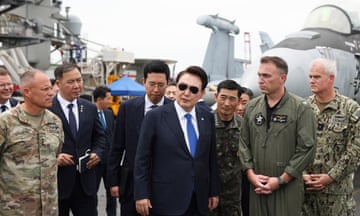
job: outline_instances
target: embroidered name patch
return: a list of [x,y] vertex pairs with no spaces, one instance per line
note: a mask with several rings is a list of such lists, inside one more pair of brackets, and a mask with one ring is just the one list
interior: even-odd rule
[[271,117],[271,121],[273,122],[282,123],[286,123],[287,121],[287,117],[289,116],[285,115],[273,114]]

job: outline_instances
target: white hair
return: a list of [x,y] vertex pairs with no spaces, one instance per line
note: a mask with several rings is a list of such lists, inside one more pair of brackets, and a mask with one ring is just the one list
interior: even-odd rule
[[322,65],[327,75],[334,75],[336,78],[337,72],[336,62],[333,60],[328,59],[324,58],[317,58],[311,62],[310,67],[312,67],[317,64],[318,64]]

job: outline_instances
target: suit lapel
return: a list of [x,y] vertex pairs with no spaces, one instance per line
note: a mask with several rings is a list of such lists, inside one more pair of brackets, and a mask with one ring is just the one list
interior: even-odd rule
[[205,131],[208,127],[209,126],[207,122],[206,124],[204,113],[201,110],[196,107],[196,115],[198,127],[199,135],[198,142],[196,150],[196,154],[194,155],[197,155],[199,150],[203,146],[201,146],[203,142],[202,143],[203,137],[203,135],[206,134],[206,131]]
[[9,98],[9,102],[11,107],[15,107],[18,103],[18,101],[17,100],[13,98]]
[[89,114],[86,114],[87,110],[86,112],[86,107],[84,103],[82,102],[80,98],[78,100],[77,98],[78,106],[78,110],[79,122],[79,126],[77,135],[76,139],[78,138],[80,133],[82,132],[82,128],[81,125],[85,125],[85,120]]
[[56,97],[54,97],[53,101],[53,105],[51,109],[53,109],[54,113],[58,114],[63,123],[63,128],[64,132],[68,133],[72,137],[73,137],[72,133],[70,129],[69,124],[64,113],[63,109],[62,109],[60,104]]
[[164,118],[168,128],[172,128],[171,129],[174,133],[176,137],[175,140],[179,141],[178,142],[187,154],[192,158],[191,153],[188,148],[186,143],[185,136],[180,124],[180,121],[176,112],[174,104],[173,104],[166,106],[166,108],[164,114]]
[[106,125],[106,131],[110,132],[111,133],[113,129],[114,125],[114,116],[112,112],[113,111],[108,110],[104,110],[104,112],[103,112],[105,117]]
[[108,110],[103,110],[103,112],[106,124],[106,128],[107,130],[110,126],[111,128],[111,118],[110,120],[111,116],[109,112],[106,111]]
[[135,101],[134,107],[130,107],[135,109],[131,112],[133,115],[133,123],[137,123],[136,128],[138,135],[140,132],[141,124],[144,118],[144,112],[145,102],[145,98],[144,96],[140,98],[138,99],[140,100]]

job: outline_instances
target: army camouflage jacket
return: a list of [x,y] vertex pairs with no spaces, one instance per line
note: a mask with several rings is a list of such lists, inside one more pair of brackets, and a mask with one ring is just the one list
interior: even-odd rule
[[18,216],[16,215],[49,216],[58,215],[57,178],[57,156],[59,153],[64,139],[61,120],[55,115],[48,110],[44,110],[43,118],[40,124],[39,128],[32,127],[21,105],[19,105],[14,108],[0,115],[0,195],[0,215],[7,215]]
[[237,154],[239,147],[240,126],[243,119],[239,115],[235,114],[233,120],[226,127],[220,119],[216,110],[214,115],[215,119],[216,135],[216,142],[217,156],[220,175],[222,182],[225,182],[231,179],[227,178],[232,178],[236,175],[241,175],[241,171],[240,160]]
[[312,106],[318,120],[317,133],[317,144],[315,160],[306,170],[307,173],[326,173],[336,181],[322,190],[323,193],[340,194],[349,194],[353,192],[353,176],[359,162],[360,156],[360,107],[357,102],[347,97],[337,93],[335,98],[321,111],[317,108],[315,96],[310,96],[307,100]]

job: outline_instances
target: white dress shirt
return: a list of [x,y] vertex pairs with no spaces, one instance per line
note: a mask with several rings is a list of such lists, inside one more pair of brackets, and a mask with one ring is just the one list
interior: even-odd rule
[[199,137],[199,133],[197,121],[195,109],[195,105],[194,107],[190,112],[186,112],[177,102],[178,101],[174,101],[174,103],[177,115],[180,122],[181,127],[184,134],[184,139],[185,137],[186,144],[190,152],[191,152],[190,145],[188,140],[187,131],[187,119],[185,118],[185,114],[189,113],[192,117],[192,122],[194,126],[197,137],[198,139]]
[[71,102],[73,105],[72,110],[74,114],[76,122],[77,128],[78,131],[79,129],[79,117],[78,108],[77,99],[74,99],[74,100],[70,102],[66,100],[59,94],[57,94],[57,98],[59,102],[67,120],[69,123],[69,108],[67,107]]
[[152,108],[150,108],[154,105],[161,106],[164,104],[164,95],[162,98],[159,103],[155,104],[153,104],[150,100],[146,94],[145,97],[145,105],[144,110],[144,114],[145,116],[148,111],[152,110]]

